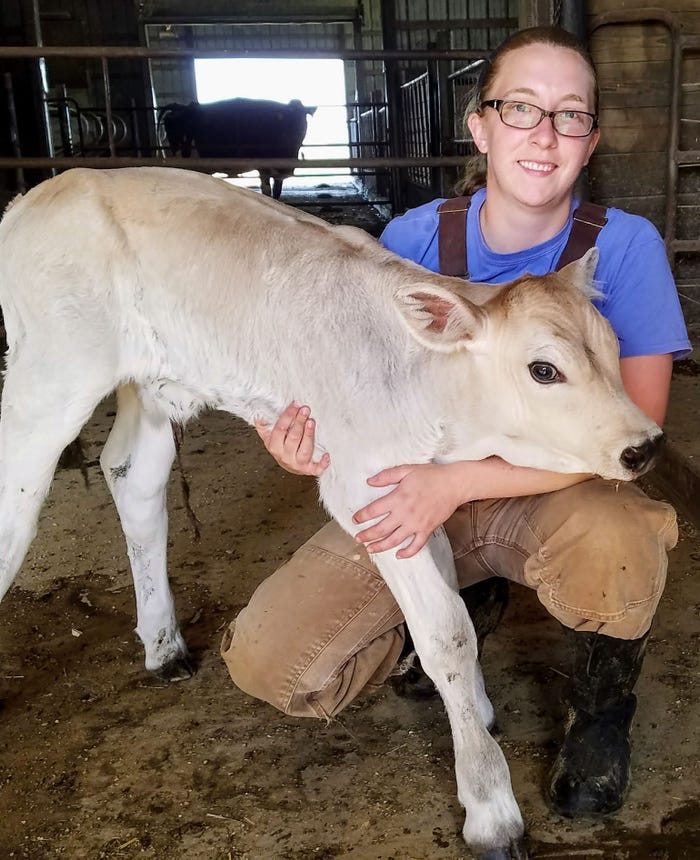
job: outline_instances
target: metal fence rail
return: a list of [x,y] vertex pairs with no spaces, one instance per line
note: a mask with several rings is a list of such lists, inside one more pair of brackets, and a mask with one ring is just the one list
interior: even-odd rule
[[0,46],[0,58],[14,59],[64,57],[75,58],[138,59],[163,59],[167,58],[198,59],[244,58],[249,59],[338,59],[350,61],[380,61],[387,62],[405,60],[415,61],[432,60],[446,60],[465,61],[488,58],[492,52],[480,50],[426,50],[404,51],[354,50],[340,49],[331,51],[317,50],[247,50],[197,50],[173,48],[98,46]]
[[241,173],[256,169],[261,166],[272,169],[313,168],[337,168],[351,166],[361,168],[400,168],[461,166],[465,160],[461,156],[429,157],[395,157],[324,159],[233,159],[189,158],[173,157],[165,159],[158,157],[127,157],[123,156],[105,157],[36,157],[0,158],[0,169],[10,169],[17,167],[43,169],[54,167],[58,169],[67,169],[71,167],[87,167],[94,168],[109,167],[164,166],[193,169],[205,172],[224,172]]

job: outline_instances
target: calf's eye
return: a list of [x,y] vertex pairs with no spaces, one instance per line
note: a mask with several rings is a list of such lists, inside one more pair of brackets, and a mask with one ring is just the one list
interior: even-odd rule
[[549,384],[563,381],[563,377],[555,366],[547,362],[531,362],[529,366],[530,375],[535,381],[541,384]]

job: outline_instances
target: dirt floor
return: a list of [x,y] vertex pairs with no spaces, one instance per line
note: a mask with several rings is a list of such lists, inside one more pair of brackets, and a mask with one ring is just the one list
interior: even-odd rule
[[[0,606],[0,858],[147,858],[151,860],[302,860],[352,857],[361,860],[454,860],[468,856],[460,835],[463,814],[456,799],[451,740],[440,700],[415,702],[399,698],[389,689],[355,704],[330,724],[287,717],[239,692],[231,683],[217,650],[224,627],[246,603],[256,586],[324,521],[313,481],[287,475],[274,465],[251,430],[230,416],[212,412],[190,426],[182,454],[194,509],[202,524],[202,540],[195,544],[175,471],[170,486],[170,577],[185,635],[199,666],[194,679],[169,686],[146,675],[134,630],[134,603],[121,531],[96,461],[111,424],[112,402],[103,403],[84,432],[89,489],[76,469],[59,470],[41,518],[39,533],[16,584]],[[532,858],[594,858],[629,860],[700,858],[700,718],[698,577],[700,573],[700,539],[685,521],[638,690],[641,701],[634,724],[634,785],[623,811],[608,820],[571,823],[549,813],[541,791],[563,725],[560,698],[566,665],[557,629],[530,592],[516,588],[504,622],[487,643],[483,663],[515,789],[528,827]]]

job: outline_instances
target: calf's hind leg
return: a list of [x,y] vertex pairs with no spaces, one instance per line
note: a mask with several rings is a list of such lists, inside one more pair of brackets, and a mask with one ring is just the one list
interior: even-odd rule
[[75,439],[101,399],[109,390],[110,384],[95,366],[90,375],[77,369],[72,374],[69,360],[40,362],[34,356],[29,360],[17,357],[9,363],[2,394],[2,411],[0,421],[0,599],[12,584],[36,532],[39,513],[49,488],[61,453],[66,446]]
[[100,458],[101,466],[117,508],[126,540],[135,590],[137,613],[136,631],[144,646],[146,669],[166,680],[179,680],[191,677],[193,672],[186,646],[179,629],[167,575],[167,485],[175,451],[171,425],[167,415],[145,410],[136,385],[126,385],[117,390],[117,416]]

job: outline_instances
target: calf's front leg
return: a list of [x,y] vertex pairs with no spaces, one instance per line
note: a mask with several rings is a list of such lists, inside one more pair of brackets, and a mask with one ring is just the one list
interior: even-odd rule
[[397,560],[393,550],[375,556],[374,560],[403,612],[424,670],[433,681],[444,702],[453,735],[458,796],[466,812],[463,835],[476,860],[521,860],[526,857],[523,841],[524,825],[512,790],[508,767],[502,751],[487,729],[492,717],[492,711],[484,690],[473,626],[457,590],[452,556],[444,529],[438,529],[424,549],[412,558]]

